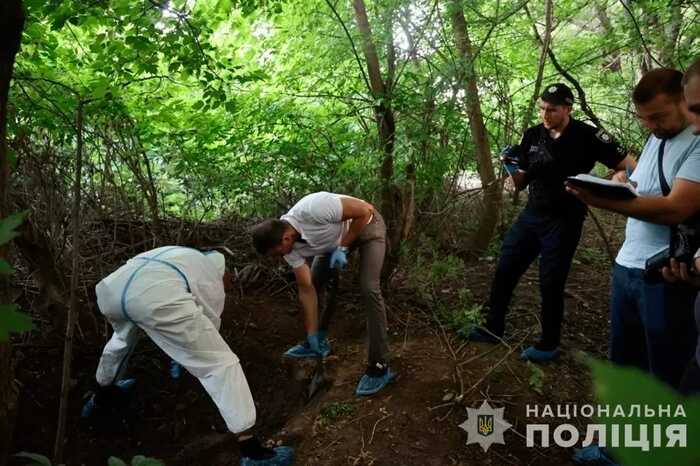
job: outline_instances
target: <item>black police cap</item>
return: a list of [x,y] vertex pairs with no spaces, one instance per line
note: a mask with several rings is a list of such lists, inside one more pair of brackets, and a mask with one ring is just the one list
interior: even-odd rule
[[555,83],[545,87],[545,89],[540,97],[542,100],[554,105],[566,105],[571,106],[574,102],[574,97],[570,88],[566,85],[562,83]]

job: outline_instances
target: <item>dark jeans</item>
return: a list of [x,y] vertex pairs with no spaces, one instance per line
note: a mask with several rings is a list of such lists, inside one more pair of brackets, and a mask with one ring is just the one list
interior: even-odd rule
[[693,307],[697,290],[686,284],[661,282],[654,284],[645,283],[641,269],[631,269],[616,264],[613,271],[611,288],[610,315],[611,320],[609,357],[611,361],[617,364],[637,367],[652,374],[677,389],[687,364],[693,358],[697,339],[697,331],[694,320]]
[[572,259],[579,241],[585,215],[579,210],[559,215],[546,214],[526,208],[509,230],[503,242],[500,256],[491,288],[490,307],[486,325],[489,331],[500,336],[504,334],[505,319],[513,292],[519,280],[535,259],[539,256],[539,275],[541,299],[541,313],[542,335],[538,349],[551,350],[559,346],[564,309],[564,290]]

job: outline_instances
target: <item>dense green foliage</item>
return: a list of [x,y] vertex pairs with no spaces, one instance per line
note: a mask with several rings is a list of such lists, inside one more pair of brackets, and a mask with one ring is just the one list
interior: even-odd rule
[[[43,177],[60,179],[68,186],[75,143],[74,115],[78,100],[86,101],[86,140],[91,164],[85,174],[91,206],[103,215],[129,208],[141,213],[149,188],[161,214],[212,218],[224,213],[246,214],[275,212],[301,194],[315,189],[340,190],[376,199],[380,158],[372,111],[373,102],[365,82],[364,61],[350,3],[297,0],[258,3],[220,0],[121,0],[88,2],[27,0],[28,17],[12,89],[10,143],[21,159],[35,157]],[[474,162],[447,5],[440,2],[385,0],[366,3],[384,74],[393,74],[391,98],[397,120],[395,182],[401,184],[406,162],[417,164],[417,199],[431,199],[443,189],[445,176],[473,167]],[[637,1],[629,12],[619,2],[572,0],[555,4],[552,49],[559,63],[580,82],[594,111],[613,133],[638,150],[643,138],[629,111],[628,93],[644,66],[660,63],[681,68],[700,52],[698,8],[693,2]],[[534,20],[542,33],[544,5],[521,2],[465,2],[464,8],[477,56],[476,61],[481,97],[492,148],[517,140],[524,121],[534,122],[537,115],[523,115],[532,94],[540,48],[532,29]],[[564,81],[548,61],[544,81]]]
[[[479,319],[479,307],[466,287],[456,297],[443,296],[441,285],[464,277],[464,265],[455,247],[443,261],[440,240],[456,245],[477,222],[458,211],[459,221],[450,223],[447,207],[465,206],[449,182],[465,171],[476,172],[476,150],[469,124],[465,82],[475,78],[494,160],[501,145],[517,142],[523,129],[538,120],[531,107],[545,28],[545,3],[522,0],[439,1],[413,0],[131,0],[23,0],[27,16],[10,95],[8,139],[13,161],[10,211],[28,209],[34,234],[41,234],[52,263],[65,262],[74,245],[68,231],[78,140],[85,139],[81,216],[84,224],[106,220],[145,220],[156,227],[164,217],[193,221],[277,213],[311,190],[347,192],[378,203],[382,186],[379,169],[386,157],[375,119],[379,108],[390,108],[395,119],[392,184],[403,189],[415,180],[415,205],[416,217],[414,237],[420,240],[407,275],[439,323],[466,330]],[[682,69],[700,54],[700,7],[695,0],[562,0],[554,4],[551,53],[544,65],[543,83],[562,82],[582,88],[591,111],[575,113],[581,119],[595,118],[634,152],[639,152],[646,136],[635,121],[628,97],[642,72],[661,65]],[[679,401],[641,376],[596,365],[600,398],[609,403]],[[366,42],[357,25],[353,3],[365,3],[386,92],[379,96],[371,90]],[[455,45],[452,12],[460,6],[465,15],[475,66],[465,66]],[[0,341],[31,327],[30,319],[11,305],[0,305]],[[14,238],[23,214],[0,220],[0,246]],[[658,454],[659,464],[691,464],[691,449]],[[321,412],[328,421],[351,414],[353,406],[337,404]],[[529,382],[534,391],[541,391],[543,373],[534,367]],[[642,464],[651,457],[620,452],[626,461]],[[631,400],[623,391],[645,386],[644,397]],[[38,464],[49,464],[44,456],[20,454]],[[0,275],[13,272],[8,262],[0,259]],[[160,464],[148,458],[135,457],[131,464]],[[697,421],[697,402],[686,405]],[[127,464],[113,457],[108,464]],[[75,122],[78,111],[85,126]]]

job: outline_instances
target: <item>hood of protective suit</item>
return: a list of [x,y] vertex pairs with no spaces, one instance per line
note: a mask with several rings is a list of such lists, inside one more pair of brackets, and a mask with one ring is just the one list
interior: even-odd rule
[[205,253],[206,258],[214,265],[216,271],[220,277],[223,277],[225,270],[225,257],[223,254],[216,251],[210,251]]

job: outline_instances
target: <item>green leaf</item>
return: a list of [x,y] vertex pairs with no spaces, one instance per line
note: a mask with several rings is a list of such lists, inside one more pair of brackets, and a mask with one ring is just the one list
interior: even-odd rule
[[38,8],[42,7],[46,6],[46,1],[44,0],[24,0],[24,6],[29,10],[40,9]]
[[108,458],[108,466],[127,466],[127,464],[122,460],[116,457],[112,456]]
[[120,14],[128,14],[130,10],[133,6],[130,4],[131,0],[115,0],[112,4],[113,10],[114,8],[115,13]]
[[132,466],[164,466],[164,463],[162,461],[152,458],[145,457],[140,455],[136,455],[132,460]]
[[126,466],[128,465],[124,462],[125,461],[120,459],[115,456],[110,456],[107,460],[107,466]]
[[71,15],[71,11],[65,7],[63,7],[55,13],[51,26],[55,30],[60,30],[64,25]]
[[545,375],[544,371],[539,367],[537,365],[533,364],[528,361],[527,364],[531,372],[530,376],[528,380],[529,386],[537,393],[541,395],[543,394],[543,387],[544,383]]
[[12,456],[29,459],[33,461],[32,466],[37,465],[48,466],[52,466],[51,461],[45,456],[39,454],[26,452],[21,452]]
[[[606,362],[592,361],[592,366],[597,397],[601,405],[611,405],[611,416],[597,420],[606,426],[608,445],[610,445],[610,434],[612,425],[618,426],[620,443],[624,442],[625,437],[623,425],[632,425],[632,438],[640,439],[640,426],[646,426],[650,450],[645,452],[639,447],[623,446],[611,449],[617,460],[623,464],[642,466],[695,466],[700,455],[700,444],[694,440],[700,431],[700,397],[685,398],[679,395],[669,387],[647,374],[633,368],[618,367]],[[665,447],[667,440],[665,435],[666,427],[672,424],[685,425],[688,439],[687,447]],[[661,448],[653,446],[653,426],[660,425],[662,434]],[[658,406],[671,405],[671,416],[658,416]],[[612,416],[612,412],[618,404],[624,409],[625,417]],[[653,417],[645,417],[644,412],[645,405],[655,410]],[[641,416],[627,415],[634,412],[632,406],[641,407]],[[682,406],[685,416],[674,417],[678,406]]]
[[6,244],[20,234],[15,230],[22,224],[27,213],[26,211],[22,211],[11,215],[0,221],[0,245]]
[[94,99],[98,100],[104,97],[110,89],[110,85],[108,81],[104,80],[99,80],[95,85],[91,93]]
[[232,4],[231,0],[218,0],[215,8],[216,8],[217,12],[224,14],[226,14],[230,13],[232,8]]
[[10,264],[5,260],[0,258],[0,274],[11,274],[14,270]]
[[8,341],[10,332],[18,333],[28,331],[33,329],[33,324],[30,316],[21,312],[17,312],[17,306],[13,304],[4,304],[0,306],[0,341]]

